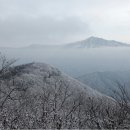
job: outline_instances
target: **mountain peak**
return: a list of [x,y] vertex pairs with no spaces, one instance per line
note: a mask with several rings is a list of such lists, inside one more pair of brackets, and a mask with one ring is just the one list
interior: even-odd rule
[[100,38],[93,36],[91,36],[86,39],[98,39]]
[[87,37],[86,41],[96,42],[97,41],[108,41],[102,38],[92,36],[88,38]]
[[90,37],[84,40],[69,44],[66,46],[73,48],[71,47],[78,48],[92,48],[107,47],[130,47],[130,45],[125,43],[120,42],[113,40],[105,40],[105,39],[93,36]]

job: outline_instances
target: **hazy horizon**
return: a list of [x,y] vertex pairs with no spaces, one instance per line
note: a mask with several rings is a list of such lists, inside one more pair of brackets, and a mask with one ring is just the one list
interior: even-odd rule
[[85,39],[75,41],[71,42],[64,43],[54,44],[38,43],[40,44],[35,43],[22,45],[20,46],[3,46],[5,45],[1,46],[0,47],[7,48],[19,48],[23,47],[21,48],[28,47],[39,46],[43,46],[41,45],[45,46],[44,45],[49,47],[50,45],[50,47],[53,46],[58,46],[62,45],[60,46],[70,44],[82,41],[86,40],[92,37],[99,38],[110,41],[114,41],[113,40],[117,42],[120,42],[124,44],[130,44],[130,43],[126,43],[122,41],[120,41],[113,39],[105,39],[101,37],[90,36]]

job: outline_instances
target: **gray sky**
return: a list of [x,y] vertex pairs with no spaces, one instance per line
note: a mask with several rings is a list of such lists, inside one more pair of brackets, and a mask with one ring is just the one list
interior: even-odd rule
[[88,38],[90,36],[94,36],[126,42],[130,43],[130,0],[0,0],[0,46],[14,46],[12,47],[21,46],[26,46],[32,44],[59,44],[71,42]]

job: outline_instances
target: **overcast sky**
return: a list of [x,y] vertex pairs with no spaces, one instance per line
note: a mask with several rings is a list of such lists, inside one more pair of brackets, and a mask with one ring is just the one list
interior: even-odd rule
[[130,43],[130,0],[0,0],[0,46],[14,46],[12,47],[21,46],[26,46],[32,44],[61,44],[85,39],[90,36],[94,36],[126,42]]

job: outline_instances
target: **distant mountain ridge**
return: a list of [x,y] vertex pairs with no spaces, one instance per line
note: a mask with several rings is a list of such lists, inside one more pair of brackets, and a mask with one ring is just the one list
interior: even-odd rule
[[106,40],[102,38],[95,37],[91,36],[93,37],[90,37],[87,39],[80,41],[72,43],[65,45],[66,47],[71,48],[92,48],[107,47],[130,47],[130,45],[126,43],[120,42],[113,40]]
[[[14,46],[13,49],[24,48],[31,49],[35,49],[52,48],[50,49],[55,48],[94,48],[109,47],[130,47],[130,44],[122,42],[121,42],[114,40],[108,40],[101,38],[92,36],[84,40],[78,41],[72,43],[60,44],[47,44],[43,43],[39,44],[35,43],[37,44],[31,44],[27,46],[23,47],[20,47],[14,48]],[[4,46],[0,47],[0,49],[8,49],[12,48],[12,47],[2,47]]]
[[77,79],[81,82],[87,85],[92,87],[92,88],[97,90],[101,92],[110,96],[111,96],[112,92],[117,89],[119,84],[121,85],[125,85],[126,89],[130,92],[130,87],[129,89],[130,83],[130,71],[117,71],[113,72],[109,71],[107,73],[107,71],[105,72],[97,72],[91,73],[78,77]]

